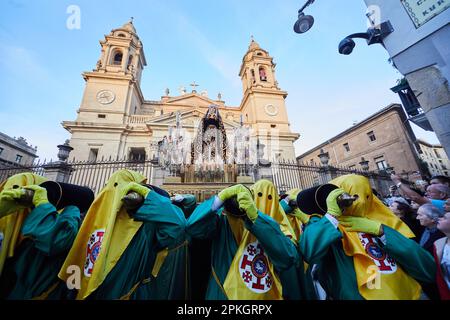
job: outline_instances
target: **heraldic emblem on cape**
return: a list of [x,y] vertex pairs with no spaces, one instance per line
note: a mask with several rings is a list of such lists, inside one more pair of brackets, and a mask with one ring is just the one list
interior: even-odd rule
[[247,245],[239,262],[239,269],[242,280],[251,291],[258,293],[265,293],[271,289],[273,282],[269,269],[268,262],[268,258],[259,242],[255,241]]
[[396,272],[397,268],[397,265],[394,259],[387,254],[378,244],[376,241],[376,238],[371,235],[363,233],[358,233],[359,238],[366,252],[372,259],[375,263],[378,268],[380,273],[390,274]]
[[84,267],[84,275],[87,277],[91,277],[95,262],[100,252],[102,242],[105,231],[105,229],[100,229],[95,231],[94,231],[88,241],[87,246],[86,259]]

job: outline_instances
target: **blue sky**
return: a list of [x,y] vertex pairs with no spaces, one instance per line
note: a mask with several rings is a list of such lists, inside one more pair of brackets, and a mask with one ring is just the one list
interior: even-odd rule
[[[141,90],[147,100],[159,100],[167,87],[174,96],[181,85],[188,86],[193,80],[199,84],[198,91],[207,90],[210,97],[216,97],[219,91],[227,105],[239,106],[242,96],[242,87],[238,74],[242,58],[247,49],[252,35],[258,43],[272,55],[277,64],[276,76],[281,88],[289,93],[286,102],[292,130],[302,135],[296,143],[297,155],[330,138],[393,102],[399,102],[399,98],[389,90],[401,76],[388,62],[388,53],[379,45],[368,46],[360,40],[351,56],[338,55],[337,47],[340,40],[349,34],[367,30],[366,9],[363,0],[318,0],[305,11],[315,17],[315,25],[307,34],[299,35],[292,31],[299,7],[306,1],[206,0],[131,0],[127,1],[109,0],[82,1],[48,0],[1,0],[0,13],[0,131],[11,136],[23,136],[33,145],[38,145],[38,155],[42,158],[56,157],[57,146],[71,135],[60,126],[62,121],[75,119],[85,87],[80,73],[93,69],[100,55],[99,41],[113,29],[123,25],[132,15],[139,36],[143,43],[148,65],[143,74]],[[70,15],[66,12],[69,5],[77,5],[81,11],[80,29],[68,29],[65,24]],[[432,143],[438,143],[436,136],[413,125],[416,136]]]

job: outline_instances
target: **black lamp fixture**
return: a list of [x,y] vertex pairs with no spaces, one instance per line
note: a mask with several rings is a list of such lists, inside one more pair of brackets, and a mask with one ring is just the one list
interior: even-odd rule
[[314,3],[315,0],[309,0],[299,9],[298,14],[298,19],[295,23],[293,27],[294,31],[297,33],[301,34],[306,32],[313,26],[314,22],[314,18],[310,15],[305,15],[303,12],[304,9],[313,3]]
[[378,43],[382,44],[385,37],[394,31],[390,21],[385,21],[378,26],[372,27],[368,29],[365,33],[355,33],[348,36],[342,40],[339,44],[339,53],[345,55],[351,54],[356,44],[352,38],[359,38],[366,39],[369,46],[373,44]]
[[367,159],[366,161],[364,157],[361,157],[361,161],[358,163],[360,164],[363,171],[368,171],[369,169],[369,162]]

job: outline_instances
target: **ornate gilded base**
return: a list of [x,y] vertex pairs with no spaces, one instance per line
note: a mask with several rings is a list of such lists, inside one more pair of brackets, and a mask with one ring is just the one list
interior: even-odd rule
[[[234,183],[178,183],[165,183],[160,187],[162,188],[170,193],[183,194],[192,194],[196,196],[198,203],[208,199]],[[252,182],[246,183],[242,182],[244,184],[250,187],[254,183]]]
[[253,181],[252,177],[248,176],[237,176],[236,181],[238,183],[245,184],[247,183],[252,184],[253,182]]
[[183,182],[181,180],[181,177],[171,176],[169,176],[164,178],[164,184],[168,184],[179,183]]

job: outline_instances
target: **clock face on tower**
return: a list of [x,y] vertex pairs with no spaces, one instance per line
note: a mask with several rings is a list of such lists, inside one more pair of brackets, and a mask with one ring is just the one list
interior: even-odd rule
[[268,115],[272,116],[276,116],[278,113],[278,107],[273,105],[274,104],[267,104],[264,109],[265,109],[265,111]]
[[108,90],[102,90],[98,92],[96,97],[98,102],[102,104],[108,104],[112,103],[115,99],[115,95],[112,91]]

